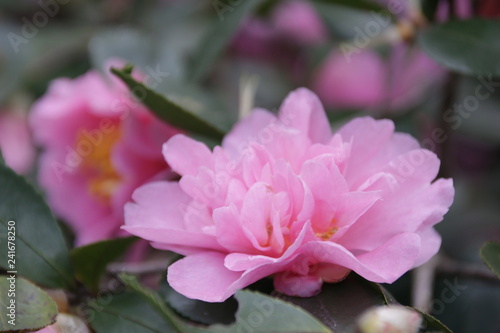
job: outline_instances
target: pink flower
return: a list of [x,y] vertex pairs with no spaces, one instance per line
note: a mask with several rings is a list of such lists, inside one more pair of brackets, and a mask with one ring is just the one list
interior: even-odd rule
[[179,131],[163,123],[155,118],[139,103],[130,98],[127,89],[118,82],[102,76],[97,71],[91,71],[73,80],[64,78],[55,80],[51,85],[48,91],[33,107],[33,111],[30,119],[36,141],[45,149],[41,157],[39,181],[46,192],[48,201],[54,212],[68,222],[75,231],[77,246],[124,234],[119,228],[123,223],[123,206],[129,200],[134,189],[155,177],[164,176],[170,172],[161,155],[161,144]]
[[272,21],[275,28],[280,34],[302,45],[315,45],[323,43],[327,38],[327,30],[315,8],[307,1],[299,0],[293,0],[280,3],[272,14]]
[[435,180],[441,161],[431,152],[421,148],[416,140],[407,134],[394,132],[394,124],[389,120],[377,120],[367,117],[353,120],[333,134],[318,97],[303,87],[291,93],[282,104],[278,118],[264,109],[258,109],[235,126],[222,143],[211,151],[203,144],[183,135],[175,135],[163,147],[164,156],[172,169],[182,176],[179,182],[158,181],[148,184],[133,192],[134,203],[126,204],[124,229],[151,242],[156,248],[174,251],[186,256],[169,267],[168,280],[174,289],[188,297],[211,302],[223,301],[239,289],[267,276],[274,276],[275,289],[291,295],[310,296],[318,293],[323,282],[335,282],[343,279],[351,270],[371,281],[391,283],[407,271],[425,262],[439,250],[441,238],[432,227],[442,220],[453,200],[454,192],[452,181],[448,179]]
[[328,106],[335,108],[358,108],[387,111],[406,110],[417,105],[433,85],[444,77],[444,71],[434,61],[418,50],[409,48],[401,43],[392,47],[389,59],[384,59],[376,52],[370,49],[363,49],[349,55],[345,55],[338,51],[333,51],[318,69],[313,79],[312,86],[322,101]]
[[0,114],[0,150],[7,166],[8,166],[18,173],[25,174],[29,172],[33,167],[35,156],[35,149],[32,143],[26,115],[20,111],[14,111],[8,110]]

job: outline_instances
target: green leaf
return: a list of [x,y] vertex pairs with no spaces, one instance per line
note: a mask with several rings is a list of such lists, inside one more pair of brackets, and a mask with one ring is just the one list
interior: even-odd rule
[[390,300],[383,294],[380,289],[375,288],[373,284],[352,273],[344,281],[337,283],[324,283],[321,292],[316,296],[304,298],[281,295],[280,298],[293,303],[303,308],[318,318],[330,328],[338,332],[349,332],[355,329],[357,319],[364,311],[373,306],[385,305]]
[[483,260],[490,269],[492,271],[500,278],[500,242],[487,242],[480,248],[480,254]]
[[168,324],[177,332],[184,332],[183,328],[184,326],[180,320],[175,314],[165,303],[162,299],[157,292],[143,286],[138,282],[136,277],[125,273],[120,273],[119,276],[120,279],[125,285],[144,297],[144,298],[157,312],[161,314]]
[[309,313],[291,303],[256,292],[245,290],[239,290],[235,296],[239,303],[238,310],[236,314],[236,322],[230,326],[218,325],[209,326],[211,332],[222,332],[226,333],[239,332],[266,332],[301,333],[312,332],[316,333],[327,332],[333,332]]
[[441,64],[451,70],[461,73],[471,75],[491,75],[496,76],[500,75],[500,40],[498,37],[498,31],[500,31],[500,21],[493,21],[482,19],[470,19],[472,20],[454,21],[449,21],[441,25],[432,27],[421,33],[418,39],[420,46],[428,55]]
[[133,78],[130,73],[131,67],[129,66],[121,70],[114,68],[111,69],[112,73],[119,77],[140,100],[145,105],[159,118],[173,126],[219,140],[221,140],[225,133],[225,130],[220,128],[216,125],[207,119],[204,119],[202,114],[196,113],[193,111],[189,111],[178,104],[171,101]]
[[[66,288],[74,286],[73,271],[68,250],[60,229],[50,210],[41,197],[26,180],[4,165],[0,165],[0,229],[0,250],[2,254],[0,258],[0,265],[7,270],[15,270],[21,275],[42,286],[53,288]],[[10,236],[15,244],[15,257],[7,258],[8,246],[14,246],[5,239]],[[13,233],[15,228],[15,238]]]
[[383,6],[374,2],[365,0],[315,0],[315,2],[323,3],[333,5],[339,5],[352,8],[354,9],[370,11],[387,11],[392,17],[392,13],[387,9]]
[[136,292],[142,295],[149,303],[153,307],[167,320],[167,322],[179,332],[202,333],[226,333],[248,331],[254,331],[298,333],[315,332],[313,333],[332,332],[315,318],[308,313],[290,303],[285,302],[279,299],[255,292],[247,291],[238,291],[235,296],[238,301],[238,310],[236,314],[236,322],[229,325],[214,325],[207,327],[196,326],[180,319],[166,304],[157,292],[140,285],[135,277],[122,273],[119,276],[122,281]]
[[[9,276],[0,276],[0,307],[2,311],[0,318],[0,332],[28,330],[31,331],[37,330],[54,323],[58,312],[56,304],[49,295],[35,285],[24,279],[19,277],[15,277],[11,280],[7,280]],[[10,311],[9,307],[15,307]],[[11,303],[13,299],[16,303]],[[10,316],[11,313],[16,316]],[[11,294],[12,292],[16,295]]]
[[76,277],[94,293],[98,290],[100,280],[104,273],[105,273],[106,267],[109,263],[119,258],[138,238],[134,237],[127,237],[125,238],[120,238],[93,243],[88,245],[76,248],[71,251],[71,257],[75,270]]
[[0,151],[0,164],[5,165],[5,161],[1,150]]
[[422,325],[421,332],[426,333],[453,333],[449,328],[440,321],[431,315],[421,311],[415,308],[409,307],[407,307],[418,312],[423,316],[423,320]]
[[187,76],[190,81],[199,81],[205,78],[214,65],[217,59],[236,31],[240,22],[242,21],[244,17],[262,3],[262,0],[243,1],[237,2],[225,0],[215,0],[212,5],[218,16],[218,21],[214,23],[210,30],[202,39],[198,47],[193,54],[193,60],[190,67],[191,69]]
[[136,293],[123,293],[121,294],[115,294],[107,295],[89,302],[82,310],[86,313],[88,321],[96,333],[160,333],[171,332],[169,327],[165,322],[161,315],[157,313],[153,307],[140,295]]
[[179,314],[186,318],[199,323],[208,325],[217,324],[232,324],[235,320],[235,313],[238,307],[237,301],[232,297],[225,301],[220,303],[212,303],[188,298],[174,290],[167,282],[165,277],[163,284],[162,282],[159,292],[163,299]]

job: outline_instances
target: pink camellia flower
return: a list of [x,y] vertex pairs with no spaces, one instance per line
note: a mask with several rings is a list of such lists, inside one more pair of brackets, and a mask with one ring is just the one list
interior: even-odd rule
[[389,120],[375,120],[368,117],[352,120],[333,134],[319,99],[307,89],[301,88],[291,93],[282,104],[278,118],[266,110],[258,109],[235,126],[222,143],[211,151],[202,143],[181,135],[174,136],[163,147],[166,162],[182,177],[179,182],[158,181],[143,186],[134,192],[133,201],[125,206],[125,230],[150,241],[156,248],[174,251],[187,256],[168,267],[168,281],[174,289],[188,297],[217,303],[228,298],[237,290],[267,276],[273,276],[276,289],[289,295],[310,296],[318,293],[323,282],[337,282],[353,271],[371,281],[390,283],[412,268],[425,262],[438,251],[442,239],[432,227],[442,220],[455,195],[451,179],[441,179],[434,181],[441,161],[433,153],[420,147],[417,141],[407,134],[394,132],[394,123]]
[[18,173],[25,174],[29,172],[33,166],[35,158],[35,149],[32,143],[26,115],[21,111],[15,111],[7,110],[7,111],[0,113],[0,150],[7,166],[8,166]]
[[326,105],[333,108],[357,108],[388,111],[392,112],[411,108],[418,104],[433,85],[442,80],[445,73],[441,67],[426,55],[417,49],[411,49],[402,44],[393,45],[389,58],[385,59],[372,49],[361,49],[357,52],[347,55],[335,49],[318,68],[313,78],[312,88]]
[[109,80],[96,71],[91,71],[73,80],[64,78],[55,80],[51,85],[47,93],[34,105],[30,119],[36,141],[44,150],[40,161],[39,182],[46,192],[48,201],[55,213],[66,221],[75,230],[77,246],[124,234],[119,228],[123,223],[123,206],[129,200],[134,189],[155,177],[166,176],[169,172],[169,167],[165,164],[161,154],[161,144],[179,131],[154,118],[142,105],[131,98],[126,88],[117,81]]
[[282,35],[299,44],[306,45],[315,45],[320,44],[326,41],[328,33],[326,28],[321,18],[315,9],[308,1],[298,0],[293,0],[280,3],[272,13],[272,23],[277,32]]

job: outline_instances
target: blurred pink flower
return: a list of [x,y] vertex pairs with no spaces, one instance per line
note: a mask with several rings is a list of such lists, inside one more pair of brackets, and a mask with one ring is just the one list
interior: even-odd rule
[[18,173],[25,174],[32,170],[36,153],[32,143],[26,115],[21,111],[14,111],[8,110],[0,113],[0,149],[6,164],[8,166]]
[[302,59],[301,48],[321,44],[327,40],[327,30],[322,20],[312,5],[308,1],[295,0],[279,3],[267,19],[255,17],[249,17],[243,21],[231,44],[231,51],[239,56],[275,63],[285,67],[291,71],[293,77],[299,77],[303,75],[304,65],[304,59]]
[[239,289],[267,276],[274,276],[275,289],[290,295],[309,296],[318,293],[323,282],[335,282],[341,280],[352,270],[371,281],[391,283],[410,269],[425,262],[438,251],[442,239],[432,227],[442,220],[453,200],[454,191],[451,179],[441,179],[434,181],[441,161],[431,152],[421,148],[416,140],[407,134],[394,132],[394,124],[389,120],[375,120],[369,117],[355,119],[333,134],[319,99],[307,89],[301,88],[291,93],[282,104],[278,117],[263,109],[257,109],[233,128],[221,145],[211,151],[202,143],[182,135],[176,135],[163,146],[165,158],[174,171],[182,176],[179,182],[157,181],[141,187],[133,193],[134,203],[126,204],[124,229],[151,242],[156,248],[174,251],[186,256],[168,268],[168,280],[174,289],[188,297],[211,302],[223,301]]
[[440,81],[444,76],[444,72],[441,67],[419,50],[409,48],[402,44],[393,46],[389,57],[386,61],[376,51],[369,49],[360,49],[358,53],[353,53],[347,56],[336,50],[331,53],[317,70],[313,78],[312,87],[326,105],[333,108],[358,108],[375,109],[385,111],[394,111],[408,109],[417,105],[433,85]]
[[272,23],[278,34],[280,34],[290,40],[303,45],[316,45],[325,42],[327,38],[327,30],[321,18],[312,5],[308,1],[298,0],[293,0],[291,1],[281,2],[274,10],[272,14]]
[[161,154],[161,144],[179,131],[158,120],[139,103],[131,98],[126,88],[119,81],[104,77],[96,71],[91,71],[76,79],[61,78],[54,81],[50,86],[48,91],[33,107],[30,121],[36,141],[44,150],[40,161],[39,182],[46,192],[48,201],[55,213],[69,223],[75,232],[77,246],[124,234],[119,228],[123,222],[123,206],[129,200],[134,189],[155,177],[166,176],[170,171]]

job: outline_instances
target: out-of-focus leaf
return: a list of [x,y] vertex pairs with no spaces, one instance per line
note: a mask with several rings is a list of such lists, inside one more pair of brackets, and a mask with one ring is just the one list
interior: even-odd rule
[[33,284],[22,278],[14,276],[13,280],[7,276],[0,276],[0,306],[2,310],[2,314],[0,317],[0,332],[7,332],[23,331],[27,330],[32,331],[38,330],[55,322],[58,312],[56,304],[49,295]]
[[349,332],[355,329],[356,324],[356,320],[364,311],[373,306],[386,305],[386,298],[380,289],[375,288],[371,283],[354,274],[350,274],[343,282],[331,284],[327,283],[323,284],[322,291],[316,296],[304,298],[281,295],[280,298],[295,304],[303,308],[319,319],[335,332]]
[[[0,226],[3,230],[0,234],[0,249],[2,254],[0,258],[0,265],[8,270],[15,270],[21,275],[42,286],[53,288],[66,288],[74,286],[73,271],[68,250],[60,229],[49,208],[40,196],[26,180],[4,165],[0,165]],[[7,257],[8,249],[15,242],[15,257]],[[9,244],[6,238],[14,235],[6,231],[15,232],[15,240]]]
[[422,11],[426,18],[430,21],[434,21],[435,14],[438,6],[439,0],[424,0],[421,2],[422,10]]
[[140,295],[136,293],[123,293],[121,294],[109,295],[90,301],[84,310],[87,316],[88,321],[96,333],[160,333],[171,332],[170,328],[165,322],[161,315],[157,313],[153,307]]
[[494,21],[482,19],[470,19],[472,20],[454,21],[449,21],[443,24],[432,27],[421,33],[418,39],[420,46],[428,55],[441,64],[449,69],[460,73],[472,75],[491,75],[496,76],[500,75],[500,40],[498,37],[498,31],[500,31],[500,21]]
[[196,322],[208,325],[219,323],[220,324],[229,324],[235,321],[235,313],[238,307],[237,301],[232,297],[224,302],[218,303],[211,303],[185,297],[185,296],[175,291],[165,280],[165,283],[161,284],[160,294],[173,309],[184,317]]
[[136,277],[125,273],[120,273],[119,276],[120,280],[127,286],[142,296],[156,311],[162,315],[165,320],[175,331],[180,333],[185,331],[183,328],[183,324],[180,320],[175,314],[166,304],[162,299],[157,292],[143,286],[138,282]]
[[492,271],[500,278],[500,242],[486,242],[479,251],[483,260],[490,269]]
[[224,48],[229,42],[244,17],[262,3],[262,0],[258,0],[233,2],[225,0],[216,0],[212,2],[213,7],[217,14],[217,20],[212,27],[199,44],[198,48],[193,52],[193,60],[191,66],[191,70],[188,74],[188,79],[192,81],[200,81],[206,76],[213,67],[218,57],[222,52]]
[[[23,69],[28,61],[31,52],[28,39],[24,38],[21,32],[21,26],[17,25],[11,25],[2,20],[0,24],[0,86],[2,87],[0,90],[0,102],[2,102],[12,94],[18,87],[21,82],[21,78],[23,73]],[[2,3],[0,8],[4,8]]]
[[121,256],[137,239],[136,237],[127,237],[125,238],[120,238],[93,243],[88,245],[76,248],[71,251],[71,258],[75,269],[75,273],[78,279],[92,291],[94,292],[98,290],[100,280],[105,271],[107,265]]
[[120,70],[113,68],[112,72],[122,80],[136,96],[144,104],[159,118],[176,127],[181,128],[196,133],[220,140],[223,136],[225,131],[207,119],[203,118],[203,114],[198,114],[193,111],[189,111],[175,103],[139,82],[134,79],[131,75],[131,67]]
[[129,63],[133,63],[142,68],[152,63],[153,51],[153,43],[150,36],[130,27],[114,27],[108,29],[99,31],[90,41],[89,46],[89,52],[92,64],[94,68],[105,69],[108,61],[111,59],[120,59]]

